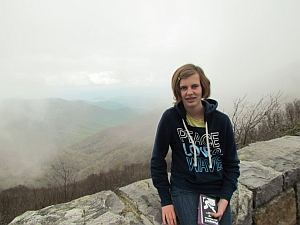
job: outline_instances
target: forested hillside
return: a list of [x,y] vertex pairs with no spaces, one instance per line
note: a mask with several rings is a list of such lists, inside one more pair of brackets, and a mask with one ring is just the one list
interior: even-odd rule
[[69,101],[61,99],[43,99],[35,100],[15,99],[5,100],[0,102],[0,152],[1,156],[0,161],[0,188],[5,188],[14,185],[23,184],[36,177],[42,175],[42,168],[46,166],[48,162],[53,160],[53,159],[61,149],[73,143],[78,142],[99,131],[109,127],[119,125],[140,114],[138,110],[123,107],[116,110],[108,110],[84,101]]
[[[126,108],[125,104],[111,102],[101,102],[69,101],[61,99],[44,99],[42,100],[8,100],[0,102],[0,114],[1,118],[0,125],[0,189],[19,185],[40,186],[48,185],[54,169],[62,165],[67,165],[70,171],[76,180],[84,179],[90,175],[121,168],[127,164],[148,162],[150,158],[157,125],[161,115],[165,108],[158,107],[147,113],[141,109]],[[239,148],[255,141],[266,140],[286,135],[292,135],[299,131],[300,100],[284,103],[280,94],[266,96],[255,104],[248,103],[244,97],[234,102],[234,113],[230,116]]]
[[119,168],[127,164],[136,163],[143,163],[150,160],[157,125],[161,115],[162,111],[154,111],[137,117],[121,125],[107,128],[100,131],[90,136],[83,140],[68,146],[63,151],[67,153],[69,160],[71,156],[77,163],[73,163],[79,172],[80,177],[84,177],[92,173]]
[[5,100],[0,103],[0,114],[2,121],[0,128],[7,130],[7,132],[13,131],[12,134],[15,134],[17,130],[22,131],[34,132],[34,134],[42,132],[49,138],[53,138],[55,145],[60,146],[72,143],[79,138],[83,138],[104,128],[120,124],[127,120],[136,116],[139,113],[135,110],[123,107],[123,108],[116,110],[110,110],[93,105],[85,101],[71,101],[60,99],[23,100]]

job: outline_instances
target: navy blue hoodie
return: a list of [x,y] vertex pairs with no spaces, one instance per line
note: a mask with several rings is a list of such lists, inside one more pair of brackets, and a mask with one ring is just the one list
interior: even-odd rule
[[[204,194],[213,194],[220,198],[230,201],[231,197],[237,186],[237,179],[239,176],[239,163],[234,136],[230,119],[227,115],[217,110],[218,103],[212,99],[201,100],[205,108],[204,121],[207,122],[209,143],[212,166],[211,169],[209,165],[209,155],[207,149],[205,128],[189,126],[186,120],[186,111],[182,102],[168,109],[164,112],[158,125],[151,161],[151,174],[154,186],[157,188],[161,201],[161,205],[163,206],[172,204],[170,192],[170,184],[174,185],[181,189],[193,191]],[[170,147],[172,151],[171,175],[169,183],[167,171],[166,173],[167,166],[165,158]],[[187,134],[184,124],[184,122],[195,144],[195,150],[192,143]],[[196,150],[196,161],[193,154]],[[196,167],[193,163],[196,162]]]

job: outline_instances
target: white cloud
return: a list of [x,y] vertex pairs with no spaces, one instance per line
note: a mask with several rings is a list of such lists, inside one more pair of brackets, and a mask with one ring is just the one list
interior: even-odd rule
[[121,82],[120,80],[113,78],[114,72],[112,71],[105,71],[97,73],[89,73],[85,71],[82,71],[82,72],[65,73],[59,76],[50,75],[46,76],[44,76],[45,82],[47,86],[70,87],[90,86],[97,85],[104,85],[117,84]]
[[88,74],[87,76],[89,77],[90,81],[94,83],[95,84],[104,84],[106,85],[120,83],[121,81],[112,77],[114,73],[113,71],[104,71],[104,72]]

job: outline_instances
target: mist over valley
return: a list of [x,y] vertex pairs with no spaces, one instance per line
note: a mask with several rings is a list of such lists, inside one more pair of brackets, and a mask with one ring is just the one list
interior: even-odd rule
[[129,99],[124,97],[121,102],[111,100],[103,101],[95,100],[91,101],[75,100],[67,100],[58,98],[40,99],[8,99],[0,101],[0,115],[1,119],[0,126],[0,188],[3,189],[19,185],[40,186],[47,185],[47,175],[51,169],[51,166],[61,160],[71,166],[78,179],[82,179],[92,173],[96,173],[118,167],[128,163],[133,163],[146,161],[150,158],[156,127],[163,110],[157,100],[150,101],[145,99],[141,100],[141,104],[137,104],[138,108],[133,108]]

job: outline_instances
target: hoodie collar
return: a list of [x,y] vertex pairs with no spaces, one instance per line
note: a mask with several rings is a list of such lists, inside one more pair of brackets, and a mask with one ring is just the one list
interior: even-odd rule
[[[212,99],[201,99],[202,103],[205,108],[204,117],[204,121],[206,122],[212,112],[216,111],[216,110],[218,106],[218,102],[216,100]],[[181,118],[185,120],[186,122],[186,111],[185,109],[182,101],[179,102],[179,103],[174,106],[177,110]]]

